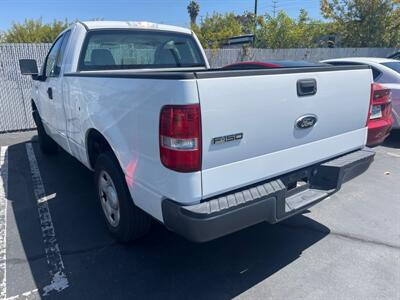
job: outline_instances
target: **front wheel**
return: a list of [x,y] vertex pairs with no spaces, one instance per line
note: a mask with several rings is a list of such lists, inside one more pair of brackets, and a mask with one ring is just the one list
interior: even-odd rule
[[149,232],[151,224],[151,217],[134,205],[132,200],[121,169],[117,160],[111,152],[106,152],[98,157],[95,168],[95,177],[97,194],[107,225],[112,235],[120,242],[128,242],[140,238]]

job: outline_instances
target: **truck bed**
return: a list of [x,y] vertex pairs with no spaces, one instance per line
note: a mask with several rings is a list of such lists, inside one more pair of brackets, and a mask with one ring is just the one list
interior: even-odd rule
[[[136,196],[138,206],[162,220],[161,199],[165,197],[180,203],[192,204],[205,199],[278,176],[362,148],[365,144],[367,133],[366,122],[369,109],[372,74],[367,66],[328,66],[320,67],[230,71],[220,70],[177,70],[161,71],[155,70],[87,71],[64,74],[70,95],[78,95],[77,99],[72,97],[65,103],[71,107],[79,105],[82,115],[89,115],[90,119],[79,124],[71,117],[67,131],[71,141],[72,152],[78,157],[85,158],[84,141],[84,132],[95,124],[97,129],[119,147],[116,151],[123,170],[128,176],[133,176],[134,185],[131,189],[134,199],[136,194],[135,186],[140,184],[140,195]],[[179,173],[166,169],[159,161],[158,126],[161,108],[169,103],[174,105],[200,103],[202,130],[202,171],[191,173]],[[298,81],[314,79],[318,87],[315,95],[299,96],[296,85]],[[298,129],[295,123],[300,117],[311,113],[319,117],[316,125],[308,129]],[[242,133],[242,139],[218,144],[213,143],[215,138],[225,137]],[[134,176],[128,172],[133,161],[137,161]],[[150,198],[160,200],[146,201]]]

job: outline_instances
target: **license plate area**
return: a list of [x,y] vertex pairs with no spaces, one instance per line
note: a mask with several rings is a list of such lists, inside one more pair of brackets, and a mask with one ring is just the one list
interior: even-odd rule
[[310,184],[309,182],[310,182],[311,171],[310,169],[307,169],[292,173],[286,176],[281,179],[287,190],[286,195],[286,197],[289,197],[300,192],[305,190],[309,188]]
[[372,109],[370,119],[372,120],[382,118],[382,106],[380,105],[376,105],[372,106]]
[[277,218],[282,219],[289,216],[319,200],[324,198],[328,195],[329,191],[316,189],[313,184],[313,176],[318,173],[318,166],[313,166],[289,174],[280,178],[286,189],[282,199],[277,199]]

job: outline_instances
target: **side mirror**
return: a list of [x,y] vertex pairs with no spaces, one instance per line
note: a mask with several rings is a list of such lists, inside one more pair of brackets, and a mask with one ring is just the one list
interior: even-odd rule
[[30,59],[21,59],[20,61],[19,59],[20,70],[22,75],[31,75],[32,77],[32,79],[37,80],[39,76],[39,73],[37,65],[36,60]]

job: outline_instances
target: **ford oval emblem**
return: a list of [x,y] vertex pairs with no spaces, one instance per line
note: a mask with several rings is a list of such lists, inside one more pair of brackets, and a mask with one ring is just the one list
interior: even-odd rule
[[305,129],[313,127],[317,122],[318,119],[316,115],[310,114],[302,116],[296,121],[296,126],[301,129]]

